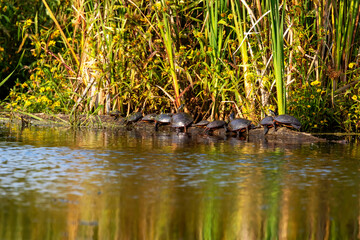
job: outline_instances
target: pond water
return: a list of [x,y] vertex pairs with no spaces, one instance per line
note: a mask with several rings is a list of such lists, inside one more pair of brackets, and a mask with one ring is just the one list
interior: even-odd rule
[[125,132],[98,130],[88,130],[76,131],[58,128],[26,128],[22,130],[16,126],[0,127],[0,239],[190,239],[359,239],[360,213],[360,178],[359,169],[360,149],[357,145],[329,144],[285,145],[245,142],[235,138],[223,139],[202,136],[197,138],[169,133],[141,134],[135,131]]

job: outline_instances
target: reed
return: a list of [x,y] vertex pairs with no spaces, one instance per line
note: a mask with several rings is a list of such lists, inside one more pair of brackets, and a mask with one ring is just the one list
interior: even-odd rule
[[271,33],[272,45],[273,59],[274,73],[276,81],[277,98],[278,114],[286,114],[286,90],[284,82],[284,48],[283,33],[284,15],[286,0],[283,6],[280,17],[279,0],[270,0],[270,5]]
[[[333,50],[334,65],[335,71],[341,72],[342,70],[346,71],[348,68],[349,60],[352,54],[356,54],[351,51],[353,44],[353,39],[355,35],[358,24],[359,6],[359,1],[355,0],[348,1],[340,0],[337,6],[333,4],[333,8],[332,23],[334,31],[334,40],[335,44]],[[338,77],[334,77],[332,80],[332,90],[331,88],[332,96],[332,102],[334,105],[334,94],[338,86],[338,79],[340,78],[344,82],[346,82],[346,73]]]
[[219,59],[223,58],[223,47],[226,37],[226,32],[224,26],[221,21],[221,17],[220,14],[227,12],[226,1],[222,0],[218,1],[214,0],[205,0],[206,9],[205,22],[204,21],[206,33],[206,39],[204,43],[207,48],[204,48],[208,58],[210,58],[209,65],[205,65],[209,72],[206,84],[209,90],[211,97],[212,101],[211,106],[211,111],[210,118],[214,119],[218,117],[219,111],[219,97],[221,97],[221,90],[223,86],[221,81],[220,72],[222,68]]
[[[234,30],[236,34],[236,39],[239,45],[237,49],[231,54],[235,55],[240,49],[241,61],[240,65],[242,69],[243,86],[244,92],[244,98],[240,94],[236,94],[238,99],[242,99],[238,101],[242,106],[242,113],[244,113],[244,117],[248,117],[253,120],[256,120],[255,100],[256,86],[255,88],[256,83],[254,75],[258,73],[257,64],[250,64],[250,61],[255,59],[255,57],[252,53],[259,50],[264,49],[258,35],[257,37],[258,41],[258,45],[254,44],[250,44],[249,40],[249,36],[255,28],[256,30],[258,21],[254,21],[253,17],[254,17],[253,13],[245,1],[238,2],[238,1],[231,0],[231,11],[234,17]],[[251,25],[248,24],[247,17],[250,16],[250,21]],[[258,33],[253,33],[256,35]],[[260,19],[263,17],[262,15]]]
[[63,40],[69,48],[73,57],[73,58],[77,65],[79,65],[79,61],[75,53],[73,48],[71,46],[67,39],[67,38],[55,16],[53,13],[46,0],[42,0],[42,1],[48,12],[51,18],[54,22],[55,23],[57,28],[60,32],[63,38]]
[[176,66],[174,55],[174,49],[175,47],[172,35],[173,31],[171,21],[174,21],[171,15],[169,7],[167,5],[165,0],[161,0],[155,7],[156,10],[157,24],[167,55],[167,61],[169,65],[169,69],[172,80],[175,100],[175,109],[178,109],[180,107],[179,86],[177,75],[177,71]]

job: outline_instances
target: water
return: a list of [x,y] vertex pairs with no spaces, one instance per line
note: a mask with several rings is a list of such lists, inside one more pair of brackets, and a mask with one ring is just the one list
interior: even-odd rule
[[330,144],[284,145],[249,143],[233,138],[222,140],[209,137],[189,138],[183,135],[159,133],[142,135],[136,132],[125,132],[96,130],[76,131],[52,128],[27,128],[22,131],[15,126],[0,129],[0,239],[194,239],[359,239],[360,211],[360,188],[359,169],[360,149],[355,145]]

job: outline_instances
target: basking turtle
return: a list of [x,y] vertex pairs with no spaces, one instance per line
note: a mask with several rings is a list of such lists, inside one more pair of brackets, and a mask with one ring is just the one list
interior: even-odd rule
[[266,116],[265,118],[260,121],[260,126],[261,124],[264,128],[264,135],[266,135],[268,133],[269,129],[269,128],[273,127],[274,122],[273,121],[273,117],[271,116]]
[[176,130],[178,133],[180,130],[180,128],[184,128],[184,132],[186,132],[187,128],[193,121],[193,119],[189,114],[181,112],[182,113],[177,113],[172,116],[171,121],[171,126],[177,129]]
[[300,130],[301,126],[301,125],[300,121],[296,118],[288,114],[276,115],[274,111],[270,110],[269,111],[270,113],[273,117],[273,124],[275,131],[277,130],[277,126],[283,126],[295,128],[295,129]]
[[249,129],[252,128],[252,125],[250,120],[244,119],[242,118],[234,119],[235,114],[232,113],[230,116],[230,121],[228,125],[228,127],[229,131],[238,133],[237,134],[237,137],[239,137],[241,133],[246,131],[247,137],[248,135]]
[[186,132],[188,126],[193,122],[193,118],[189,114],[182,112],[181,112],[173,115],[171,119],[171,127],[177,128],[176,129],[176,131],[179,132],[180,130],[180,128],[184,128],[184,132]]
[[155,131],[158,131],[158,126],[162,124],[170,124],[171,122],[172,114],[170,113],[162,113],[158,115],[155,118]]
[[206,127],[206,124],[207,126],[210,122],[206,120],[201,120],[201,121],[193,125],[193,126],[200,127]]
[[206,124],[205,131],[208,135],[209,133],[209,132],[215,129],[220,128],[224,128],[226,132],[227,131],[226,122],[221,120],[216,120],[212,122],[210,122],[207,126]]
[[116,120],[120,117],[118,116],[121,116],[121,112],[117,110],[116,110],[109,112],[109,115],[115,118],[113,119]]
[[150,113],[152,114],[148,114],[144,116],[141,120],[141,121],[148,122],[152,122],[156,120],[154,119],[158,116],[157,115],[156,113]]
[[131,114],[126,118],[126,125],[128,125],[130,123],[134,123],[141,119],[143,115],[142,114],[141,112],[135,112]]

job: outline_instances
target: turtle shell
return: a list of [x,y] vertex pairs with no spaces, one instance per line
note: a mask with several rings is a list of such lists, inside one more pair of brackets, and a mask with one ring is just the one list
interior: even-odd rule
[[141,112],[135,112],[131,114],[126,118],[127,122],[135,122],[141,119],[142,117],[143,116]]
[[225,128],[225,131],[227,131],[226,124],[226,122],[221,120],[216,120],[212,122],[210,122],[207,126],[206,124],[205,131],[208,135],[211,129],[212,130],[218,128],[223,128],[221,127]]
[[121,112],[117,110],[116,110],[109,112],[109,115],[115,118],[113,119],[116,120],[120,117],[118,116],[121,116]]
[[206,120],[201,120],[201,121],[195,124],[194,125],[194,126],[201,127],[206,127],[206,124],[207,126],[210,122]]
[[278,125],[281,125],[290,126],[300,131],[301,125],[300,121],[296,118],[292,116],[287,114],[282,114],[284,115],[279,115],[274,117],[274,123]]
[[207,129],[210,129],[224,127],[226,124],[226,122],[221,120],[216,120],[212,122],[211,122],[207,125],[206,126]]
[[228,127],[229,130],[237,133],[237,137],[239,137],[241,132],[245,132],[245,130],[247,134],[246,136],[248,139],[248,132],[252,125],[250,120],[245,119],[241,118],[237,119],[233,119],[233,120],[229,122]]
[[273,118],[272,116],[268,116],[266,117],[260,121],[260,125],[264,125],[262,126],[267,125],[273,125]]
[[186,131],[186,127],[190,125],[193,121],[193,117],[188,114],[183,112],[181,112],[173,115],[171,119],[171,127],[178,128],[184,128],[185,133]]
[[157,115],[155,119],[155,121],[162,123],[169,123],[171,122],[172,114],[168,113],[163,113],[158,115]]
[[155,121],[155,119],[157,115],[156,113],[153,113],[145,115],[142,119],[142,121],[150,122]]
[[246,119],[240,118],[239,119],[235,119],[231,121],[230,122],[228,125],[229,130],[232,131],[240,131],[240,132],[244,131],[250,127],[251,125],[251,121]]
[[274,120],[272,116],[268,116],[266,117],[260,121],[260,126],[261,124],[264,128],[264,135],[266,135],[269,130],[269,128],[273,127],[274,122],[273,122]]

